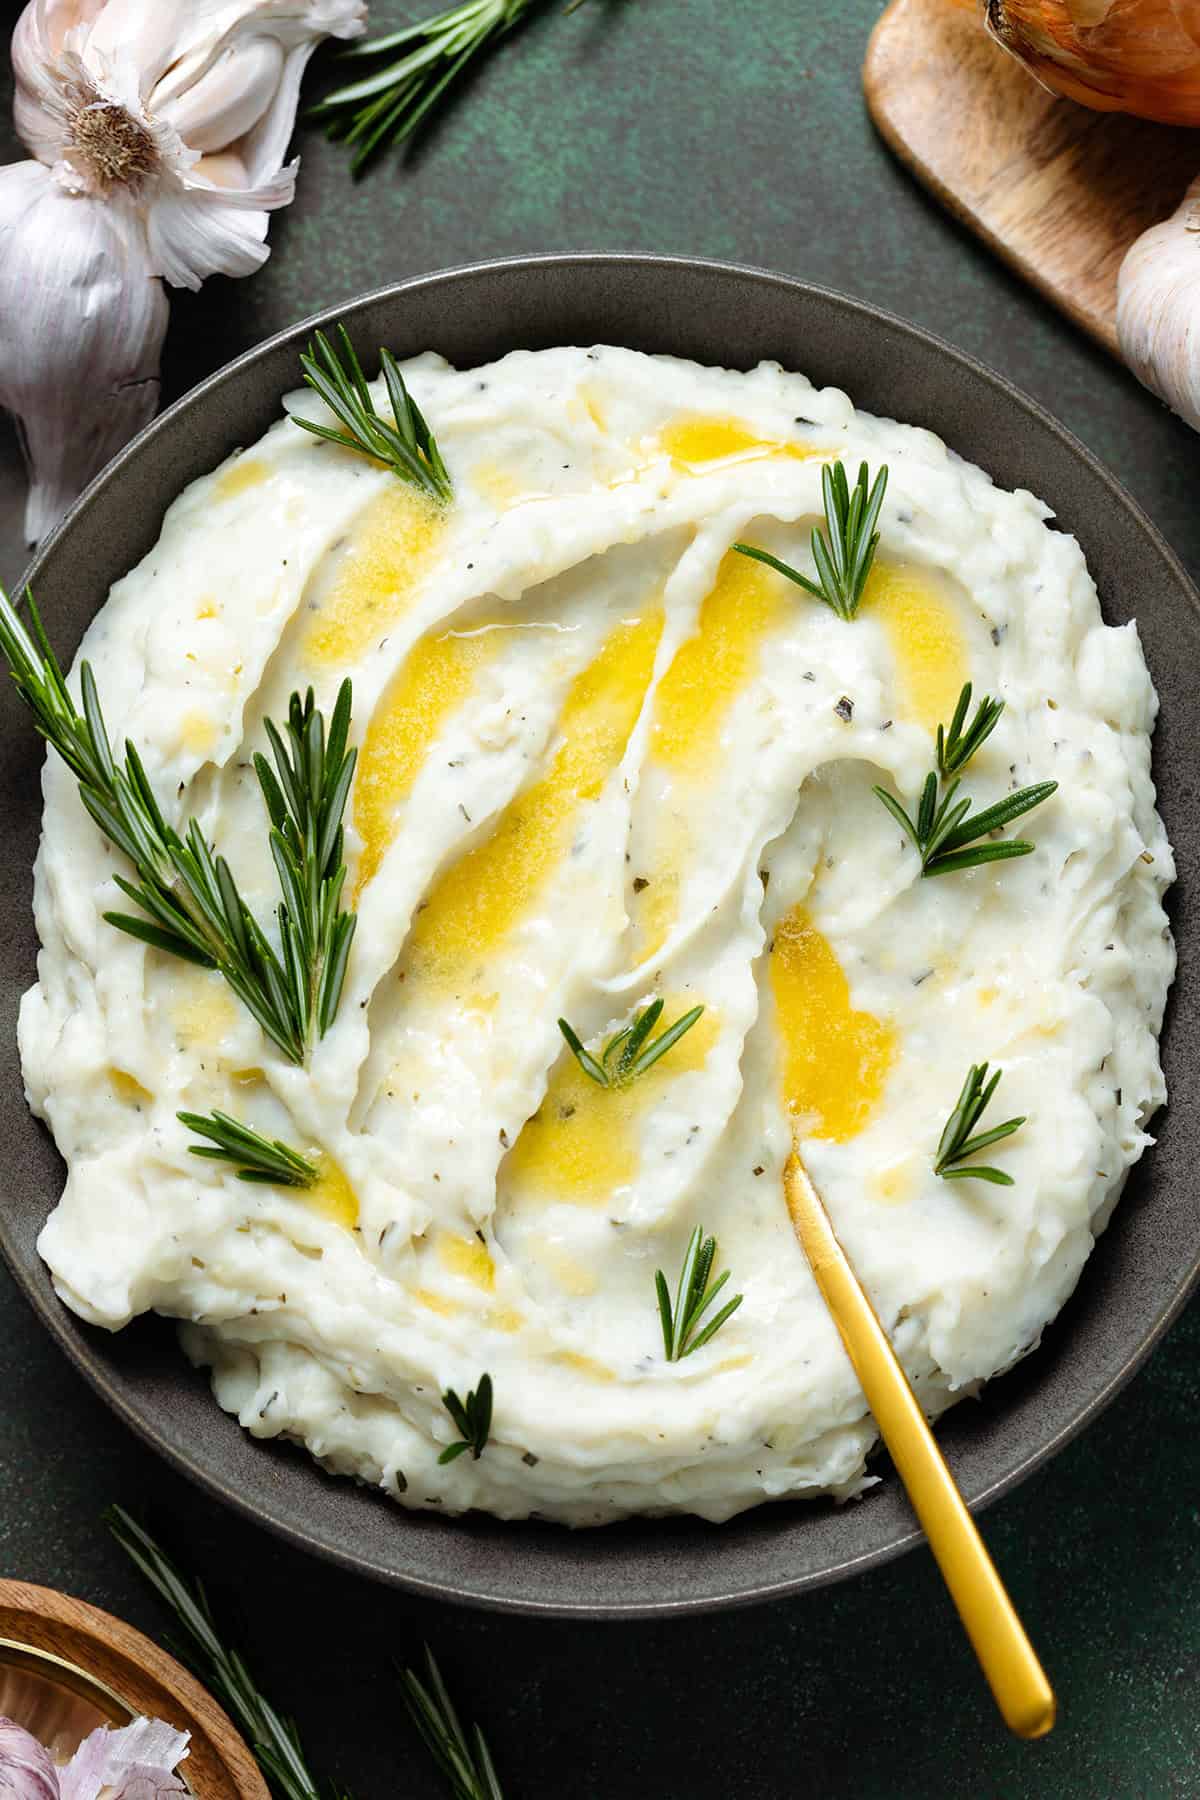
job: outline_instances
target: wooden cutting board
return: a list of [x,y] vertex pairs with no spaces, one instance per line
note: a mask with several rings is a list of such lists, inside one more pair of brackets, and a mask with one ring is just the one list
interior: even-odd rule
[[1116,353],[1116,275],[1128,247],[1142,231],[1172,213],[1189,181],[1200,172],[1200,132],[1157,125],[1122,115],[1096,113],[1049,94],[983,28],[980,6],[957,0],[891,0],[873,32],[864,65],[864,88],[871,117],[891,149],[960,220],[1105,347]]

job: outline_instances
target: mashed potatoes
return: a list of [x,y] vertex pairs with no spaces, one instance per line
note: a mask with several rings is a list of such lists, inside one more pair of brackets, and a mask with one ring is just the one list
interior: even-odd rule
[[[137,743],[167,811],[198,816],[265,923],[278,900],[252,755],[297,686],[326,707],[350,674],[359,765],[347,816],[348,883],[359,925],[338,1018],[304,1070],[283,1061],[220,979],[125,938],[102,920],[123,864],[85,814],[67,769],[50,760],[36,890],[40,977],[21,1008],[21,1045],[31,1105],[51,1126],[69,1174],[40,1244],[62,1298],[86,1320],[115,1329],[150,1308],[182,1320],[187,1354],[212,1369],[216,1396],[255,1436],[296,1438],[329,1468],[379,1485],[408,1505],[597,1523],[631,1512],[694,1511],[717,1521],[768,1497],[858,1491],[876,1432],[787,1218],[780,1179],[794,1118],[810,1173],[931,1414],[1031,1350],[1072,1289],[1165,1093],[1155,1045],[1174,958],[1160,899],[1173,871],[1149,772],[1155,700],[1134,628],[1105,627],[1081,551],[1028,492],[1004,493],[924,431],[857,413],[846,396],[770,366],[739,374],[609,348],[519,353],[464,373],[426,356],[405,369],[455,479],[455,502],[441,511],[380,467],[281,422],[173,504],[156,547],[114,590],[84,640],[110,723]],[[1059,792],[1021,824],[1034,855],[928,881],[873,784],[912,802],[933,759],[933,735],[968,679],[1007,707],[963,783],[979,806],[1033,780],[1056,779]],[[745,538],[806,569],[824,459],[890,467],[880,552],[858,617],[848,622],[730,544]],[[664,1361],[653,1271],[675,1275],[694,1225],[713,1231],[743,1305],[709,1344],[676,1364]],[[245,1185],[228,1165],[192,1159],[177,1111],[217,1108],[322,1157],[323,1179],[309,1192]],[[700,1023],[645,1078],[614,1093],[589,1082],[562,1044],[560,1014],[594,1045],[657,995],[668,1019],[702,1002]],[[942,1181],[932,1157],[969,1065],[985,1059],[1005,1072],[986,1124],[1024,1113],[1028,1123],[990,1155],[1015,1185]],[[457,1434],[440,1400],[487,1372],[496,1386],[492,1436],[482,1456],[437,1463]]]

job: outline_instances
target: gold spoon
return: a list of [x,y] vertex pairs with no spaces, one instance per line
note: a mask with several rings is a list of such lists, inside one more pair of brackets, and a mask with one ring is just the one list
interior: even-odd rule
[[860,1382],[883,1439],[893,1459],[1004,1720],[1016,1736],[1039,1739],[1052,1729],[1056,1715],[1056,1699],[891,1345],[834,1232],[831,1222],[794,1146],[784,1170],[784,1191],[792,1223]]

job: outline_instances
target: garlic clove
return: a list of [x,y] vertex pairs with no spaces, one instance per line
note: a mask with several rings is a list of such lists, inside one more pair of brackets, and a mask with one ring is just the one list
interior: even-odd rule
[[103,1790],[112,1790],[113,1800],[156,1800],[156,1796],[184,1793],[184,1785],[175,1767],[188,1753],[189,1735],[160,1720],[141,1717],[122,1728],[99,1727],[84,1740],[60,1776],[61,1800],[97,1800]]
[[224,150],[256,125],[272,104],[284,63],[284,50],[277,41],[263,36],[224,50],[196,81],[174,99],[156,99],[155,115],[168,121],[191,148],[207,154]]
[[60,155],[65,119],[64,99],[54,63],[67,29],[67,19],[52,15],[75,15],[75,5],[48,5],[45,0],[37,0],[22,11],[11,38],[11,55],[15,78],[14,120],[19,136],[33,156],[50,166]]
[[195,16],[204,8],[188,0],[107,0],[97,9],[81,51],[82,61],[91,72],[98,73],[124,60],[137,69],[139,96],[145,102],[159,79],[169,70],[195,28]]
[[1136,376],[1191,425],[1200,431],[1200,176],[1192,184],[1173,215],[1142,234],[1128,250],[1118,275],[1117,330],[1122,355]]
[[42,163],[26,162],[0,168],[0,361],[0,403],[14,415],[32,482],[24,519],[28,542],[38,542],[109,458],[152,417],[158,402],[160,354],[169,309],[161,282],[153,278],[144,243],[132,212],[123,202],[65,193]]

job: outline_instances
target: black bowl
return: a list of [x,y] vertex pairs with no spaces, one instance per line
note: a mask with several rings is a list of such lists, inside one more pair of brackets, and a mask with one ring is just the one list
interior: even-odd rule
[[[154,544],[165,508],[190,481],[266,431],[298,377],[297,353],[314,326],[343,319],[368,367],[385,344],[402,357],[432,347],[462,366],[491,359],[512,348],[605,342],[745,369],[765,357],[847,390],[862,408],[928,427],[1006,486],[1034,489],[1083,544],[1110,623],[1137,617],[1163,709],[1155,752],[1160,803],[1181,869],[1171,904],[1183,961],[1163,1044],[1173,1103],[1157,1148],[1139,1166],[1072,1299],[1034,1356],[945,1419],[939,1436],[970,1504],[984,1506],[1066,1444],[1113,1397],[1177,1315],[1200,1269],[1200,1215],[1192,1191],[1197,1091],[1197,1000],[1190,948],[1197,928],[1194,874],[1200,843],[1193,754],[1200,737],[1200,606],[1179,563],[1126,493],[1064,428],[995,374],[926,333],[869,306],[782,276],[711,263],[646,257],[558,256],[488,264],[425,277],[384,290],[277,336],[203,383],[143,432],[97,480],[34,561],[29,576],[60,652],[69,653],[112,584]],[[298,1450],[254,1441],[221,1411],[161,1320],[144,1320],[116,1337],[85,1327],[57,1301],[34,1243],[60,1188],[63,1169],[49,1137],[25,1110],[14,1038],[18,997],[35,976],[29,881],[39,824],[39,745],[6,682],[0,697],[0,816],[7,844],[0,893],[9,926],[0,950],[1,1119],[9,1147],[0,1238],[17,1279],[49,1329],[116,1413],[206,1490],[300,1545],[387,1582],[448,1599],[531,1613],[630,1616],[713,1608],[784,1595],[865,1569],[910,1548],[920,1536],[894,1474],[856,1504],[773,1503],[717,1528],[689,1520],[639,1521],[588,1532],[405,1512],[376,1493],[326,1476]]]

